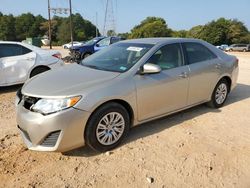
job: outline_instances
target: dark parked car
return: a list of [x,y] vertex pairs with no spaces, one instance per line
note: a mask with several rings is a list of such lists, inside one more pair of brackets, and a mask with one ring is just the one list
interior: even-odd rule
[[244,51],[242,52],[250,51],[250,44],[234,44],[230,46],[225,50],[228,51]]
[[121,38],[119,37],[98,37],[91,40],[83,45],[78,47],[74,47],[70,49],[70,55],[75,58],[73,59],[79,60],[83,59],[92,54],[108,46],[121,40]]

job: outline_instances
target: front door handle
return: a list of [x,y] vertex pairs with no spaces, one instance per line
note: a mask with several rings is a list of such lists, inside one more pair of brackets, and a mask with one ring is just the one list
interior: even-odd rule
[[187,72],[183,72],[178,76],[182,78],[187,78],[188,76]]

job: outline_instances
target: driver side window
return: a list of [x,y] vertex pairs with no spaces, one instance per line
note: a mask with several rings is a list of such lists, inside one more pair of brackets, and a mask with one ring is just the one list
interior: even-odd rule
[[156,65],[160,66],[162,70],[164,70],[178,67],[183,65],[183,61],[181,49],[180,44],[175,43],[177,44],[171,44],[164,46],[157,51],[154,55],[152,55],[148,61],[148,63],[156,64]]

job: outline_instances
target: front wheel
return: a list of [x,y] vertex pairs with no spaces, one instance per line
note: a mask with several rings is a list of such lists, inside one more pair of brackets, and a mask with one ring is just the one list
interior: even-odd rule
[[222,107],[226,100],[229,92],[229,87],[228,83],[226,79],[223,79],[219,81],[216,86],[213,92],[210,102],[206,103],[209,104],[207,105],[213,108],[218,108]]
[[117,103],[112,102],[100,107],[90,118],[86,126],[85,132],[84,136],[86,144],[96,151],[102,152],[110,150],[114,148],[118,145],[119,145],[122,140],[127,134],[129,130],[130,124],[130,120],[129,115],[126,109],[121,105]]

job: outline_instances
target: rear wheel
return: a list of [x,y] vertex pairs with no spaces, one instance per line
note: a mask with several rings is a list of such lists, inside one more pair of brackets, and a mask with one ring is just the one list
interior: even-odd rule
[[121,105],[117,103],[112,102],[105,105],[101,107],[96,111],[94,113],[90,118],[86,126],[85,132],[84,136],[86,144],[96,151],[102,152],[110,150],[116,147],[128,133],[130,125],[130,122],[129,115],[126,109]]
[[208,105],[209,106],[213,108],[218,108],[222,107],[226,100],[229,92],[229,85],[226,79],[221,79],[217,84],[213,92],[211,99],[211,101],[207,103]]
[[246,52],[248,50],[244,49],[243,48],[243,52]]
[[35,76],[46,71],[50,70],[50,68],[46,67],[38,67],[34,69],[33,69],[30,75],[30,78]]

